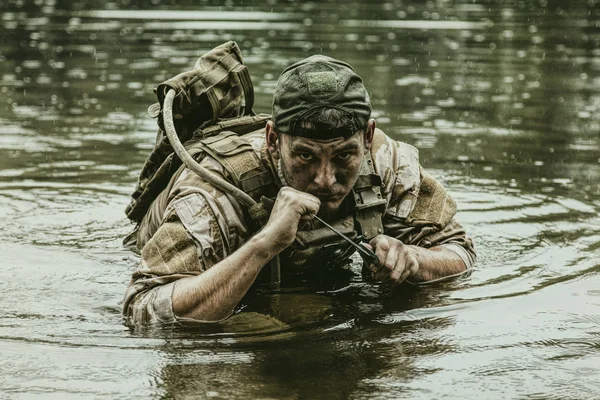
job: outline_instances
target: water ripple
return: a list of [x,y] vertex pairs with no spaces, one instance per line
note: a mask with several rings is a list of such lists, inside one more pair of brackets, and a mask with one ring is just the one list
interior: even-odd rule
[[[451,393],[460,398],[598,398],[600,237],[599,96],[597,5],[594,1],[574,0],[567,5],[544,1],[496,4],[492,2],[282,2],[271,12],[272,2],[256,1],[249,5],[173,5],[159,0],[143,11],[112,1],[105,10],[88,8],[81,2],[7,0],[2,3],[0,58],[0,211],[0,345],[2,352],[0,386],[9,396],[106,397],[180,398],[184,397],[291,398],[445,398]],[[147,106],[157,100],[151,89],[161,82],[190,67],[203,52],[229,39],[239,43],[256,88],[255,111],[269,112],[276,79],[284,67],[310,54],[322,53],[349,61],[366,82],[373,104],[373,115],[388,135],[419,147],[421,164],[447,186],[459,205],[458,219],[473,238],[480,258],[470,278],[418,288],[372,285],[355,276],[345,285],[316,293],[320,301],[307,301],[303,291],[282,294],[281,299],[297,297],[287,325],[276,323],[275,301],[264,301],[262,326],[242,322],[205,330],[173,328],[130,330],[122,325],[119,306],[138,257],[121,248],[120,240],[130,227],[122,214],[143,162],[155,140],[156,121],[145,117]]]

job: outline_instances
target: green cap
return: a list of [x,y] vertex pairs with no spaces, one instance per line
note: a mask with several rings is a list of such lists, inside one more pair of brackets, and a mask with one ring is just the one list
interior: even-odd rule
[[[365,127],[371,113],[371,106],[369,96],[360,78],[351,66],[344,62],[322,55],[315,55],[298,62],[285,69],[278,80],[274,93],[272,119],[277,132],[315,139],[327,139],[350,136]],[[348,115],[350,123],[342,127],[325,124],[319,124],[309,128],[303,127],[301,123],[304,117],[322,108],[337,109]]]

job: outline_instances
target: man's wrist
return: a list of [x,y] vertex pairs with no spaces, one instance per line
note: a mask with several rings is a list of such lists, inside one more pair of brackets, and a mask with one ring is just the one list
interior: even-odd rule
[[252,248],[255,253],[258,257],[263,259],[267,262],[284,250],[287,246],[283,247],[282,245],[278,244],[276,240],[270,234],[264,230],[262,230],[252,237],[248,243]]
[[426,248],[418,246],[410,245],[407,249],[415,259],[416,266],[414,274],[411,270],[409,280],[416,282],[428,282],[451,276],[457,276],[465,272],[465,264],[462,258],[455,252],[442,246],[435,246],[430,248]]

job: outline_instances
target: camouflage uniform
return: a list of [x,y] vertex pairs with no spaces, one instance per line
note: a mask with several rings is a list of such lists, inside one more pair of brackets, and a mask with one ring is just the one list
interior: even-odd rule
[[[131,236],[131,243],[141,250],[141,260],[138,268],[134,273],[123,304],[123,313],[130,324],[185,322],[174,314],[171,299],[174,286],[179,279],[200,274],[234,252],[246,242],[255,232],[246,210],[236,199],[223,193],[183,166],[171,178],[166,189],[158,196],[141,222]],[[417,149],[405,143],[393,140],[377,129],[371,153],[377,172],[383,181],[382,193],[387,202],[383,220],[385,234],[397,238],[407,245],[417,245],[422,247],[443,246],[459,255],[469,270],[476,260],[472,242],[455,218],[456,204],[441,185],[420,167]],[[269,172],[279,188],[286,185],[277,165],[268,153],[265,142],[265,133],[263,129],[244,136]],[[200,164],[217,175],[232,182],[230,174],[218,161],[207,155]]]

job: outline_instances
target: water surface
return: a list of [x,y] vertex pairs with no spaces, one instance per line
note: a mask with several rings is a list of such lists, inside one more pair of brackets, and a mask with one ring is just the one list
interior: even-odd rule
[[[0,335],[0,398],[16,398],[403,398],[594,399],[600,396],[600,48],[600,5],[595,1],[427,1],[352,2],[212,1],[171,3],[163,0],[120,2],[41,0],[7,0],[0,5]],[[342,285],[291,291],[263,298],[250,306],[250,311],[277,310],[283,320],[238,318],[219,328],[131,330],[122,325],[119,306],[138,257],[121,247],[121,239],[131,228],[123,212],[142,164],[154,142],[155,121],[146,116],[146,107],[155,101],[152,89],[160,82],[192,66],[200,54],[230,39],[239,43],[255,84],[257,112],[268,112],[275,82],[283,67],[310,54],[321,53],[349,61],[366,81],[379,127],[393,137],[419,147],[422,164],[446,185],[459,204],[459,219],[475,239],[480,261],[470,279],[419,289],[368,285],[355,274]]]

